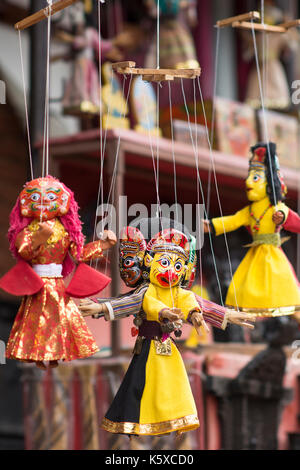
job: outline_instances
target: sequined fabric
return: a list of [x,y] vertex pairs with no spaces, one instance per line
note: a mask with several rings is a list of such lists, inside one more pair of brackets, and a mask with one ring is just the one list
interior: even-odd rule
[[[75,303],[65,292],[66,288],[62,278],[53,278],[43,277],[44,286],[36,295],[24,297],[14,323],[7,346],[6,353],[7,358],[37,361],[57,360],[61,359],[67,361],[90,356],[97,352],[98,348],[93,337]],[[53,221],[54,231],[50,239],[37,250],[32,250],[32,235],[35,230],[35,223],[31,224],[18,235],[18,250],[20,255],[32,264],[44,264],[53,263],[62,264],[65,257],[71,247],[71,242],[68,234],[57,219]],[[84,255],[97,256],[101,255],[101,249],[98,241],[86,249]]]

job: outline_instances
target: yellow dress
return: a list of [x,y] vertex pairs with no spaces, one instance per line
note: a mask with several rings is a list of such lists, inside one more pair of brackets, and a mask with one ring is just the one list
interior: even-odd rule
[[[110,432],[143,435],[159,435],[175,431],[182,432],[194,429],[199,426],[197,411],[188,378],[182,358],[174,343],[168,338],[165,342],[158,341],[149,334],[146,338],[140,326],[139,337],[144,336],[141,351],[135,354],[114,400],[102,422],[102,428]],[[192,310],[199,310],[199,306],[192,292],[176,287],[172,289],[172,295],[169,289],[155,286],[151,283],[143,299],[143,309],[146,315],[146,320],[145,324],[155,331],[155,326],[159,324],[159,313],[163,308],[177,306],[181,309],[186,319]]]
[[[280,246],[279,235],[276,231],[276,227],[272,219],[274,207],[268,207],[271,203],[268,197],[247,206],[233,215],[221,218],[211,219],[216,235],[235,230],[242,226],[250,228],[253,239],[253,243],[237,269],[230,284],[226,299],[226,304],[234,308],[238,307],[245,310],[250,309],[264,316],[272,309],[281,308],[278,312],[269,312],[272,316],[277,314],[294,313],[293,308],[300,310],[300,293],[298,281],[292,267]],[[261,219],[258,233],[254,228],[256,222],[250,214],[250,209],[258,220],[262,215],[266,211]],[[289,209],[284,203],[279,203],[276,210],[282,210],[287,217]]]

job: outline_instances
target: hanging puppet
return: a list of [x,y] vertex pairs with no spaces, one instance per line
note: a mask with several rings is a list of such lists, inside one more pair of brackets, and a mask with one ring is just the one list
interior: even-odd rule
[[[195,254],[193,245],[184,234],[174,229],[165,229],[153,238],[146,247],[144,238],[140,231],[132,226],[123,230],[120,246],[120,267],[121,275],[126,284],[131,287],[135,286],[135,290],[116,299],[106,299],[105,303],[86,302],[82,301],[80,308],[84,315],[103,312],[107,320],[112,320],[135,314],[133,334],[138,334],[134,350],[134,356],[119,390],[102,423],[102,427],[108,431],[118,433],[145,435],[165,434],[174,431],[182,432],[196,428],[198,424],[197,413],[184,366],[175,344],[170,341],[170,335],[174,330],[175,336],[179,336],[183,318],[197,328],[205,324],[203,317],[216,326],[225,327],[228,319],[226,309],[195,296],[192,292],[180,286],[188,286],[192,282],[195,260]],[[247,316],[241,314],[237,321],[246,325]]]
[[262,316],[269,316],[290,314],[300,310],[300,293],[298,281],[294,271],[283,251],[280,247],[283,241],[280,236],[280,230],[282,226],[288,230],[298,232],[300,228],[298,221],[299,217],[294,213],[282,202],[287,190],[280,173],[279,162],[276,153],[276,145],[272,142],[268,143],[259,143],[251,148],[252,156],[249,163],[249,173],[246,183],[247,196],[250,204],[233,215],[213,219],[204,223],[205,232],[210,231],[218,235],[235,230],[242,226],[247,227],[253,238],[249,250],[237,269],[230,284],[225,302],[230,307],[252,312]]
[[64,114],[88,114],[92,115],[99,114],[100,89],[99,70],[97,63],[99,56],[99,47],[101,47],[101,57],[104,59],[109,56],[111,60],[118,61],[122,59],[122,55],[113,45],[112,41],[103,39],[99,43],[99,32],[91,25],[86,21],[84,13],[84,5],[80,3],[73,6],[76,10],[75,23],[75,32],[74,36],[69,34],[61,33],[57,35],[72,45],[72,50],[74,58],[72,74],[70,79],[66,85],[62,104],[63,106]]
[[[160,12],[160,68],[199,68],[199,63],[197,57],[194,41],[190,30],[180,21],[179,17],[181,9],[186,9],[188,13],[188,22],[194,27],[197,18],[196,11],[196,2],[193,0],[160,0],[159,4]],[[152,68],[157,65],[156,52],[156,41],[152,39],[152,44],[145,60],[145,68]],[[156,17],[157,13],[158,0],[146,0],[145,2],[148,8],[150,16]]]
[[[24,297],[12,328],[6,350],[6,357],[27,362],[34,362],[42,369],[46,368],[44,361],[49,361],[50,368],[58,365],[58,360],[68,361],[93,355],[98,349],[93,337],[71,297],[84,297],[95,294],[105,288],[111,280],[82,262],[101,257],[104,251],[116,243],[115,235],[111,231],[104,232],[103,239],[85,245],[78,213],[78,206],[71,190],[58,180],[50,176],[33,180],[26,184],[20,194],[10,216],[10,226],[8,235],[11,251],[18,261],[16,266],[0,279],[0,287],[11,294]],[[65,286],[63,278],[72,272],[75,261],[80,263],[68,287]]]
[[[263,64],[264,70],[262,82],[264,97],[264,103],[266,107],[274,109],[280,109],[289,108],[291,104],[290,89],[285,69],[281,61],[281,58],[295,53],[298,48],[299,38],[299,33],[294,28],[283,34],[269,34],[266,41],[264,34],[258,34],[256,40],[258,57],[259,61]],[[253,61],[248,78],[245,101],[255,108],[260,108],[261,104],[260,91],[256,67],[254,59],[254,53],[253,40],[250,32],[243,32],[244,44],[244,51],[243,56],[244,60],[248,62]],[[266,24],[275,25],[285,22],[284,12],[276,6],[274,4],[273,0],[266,1],[264,19]]]

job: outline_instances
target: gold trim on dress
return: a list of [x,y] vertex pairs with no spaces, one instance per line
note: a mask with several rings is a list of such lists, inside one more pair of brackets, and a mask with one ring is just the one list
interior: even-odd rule
[[108,418],[103,418],[101,425],[101,428],[109,432],[114,433],[132,434],[143,435],[155,435],[164,434],[176,431],[185,432],[193,430],[199,427],[199,421],[197,415],[190,415],[184,417],[162,422],[147,424],[136,423],[130,422],[113,422],[107,419]]
[[[264,308],[245,308],[239,307],[238,311],[251,314],[254,316],[259,317],[265,318],[263,317],[275,317],[288,315],[292,315],[298,312],[300,312],[300,306],[285,306],[287,307]],[[237,311],[235,306],[226,305],[226,307]]]

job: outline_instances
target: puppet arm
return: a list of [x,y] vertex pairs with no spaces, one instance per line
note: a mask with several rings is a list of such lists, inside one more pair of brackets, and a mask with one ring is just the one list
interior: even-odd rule
[[224,233],[224,231],[227,232],[235,231],[242,226],[246,226],[251,224],[250,223],[249,206],[246,206],[241,210],[237,212],[233,215],[211,219],[210,224],[211,229],[217,236]]
[[[99,258],[103,256],[103,251],[115,245],[117,240],[115,235],[112,231],[108,230],[104,231],[101,239],[84,245],[83,250],[79,258],[79,262],[87,262],[91,260]],[[70,246],[70,253],[73,258],[78,259],[78,249],[76,244],[73,241]]]
[[48,238],[52,235],[52,230],[47,223],[41,223],[39,229],[36,231],[32,231],[27,227],[21,231],[18,235],[16,239],[15,245],[18,250],[18,254],[27,261],[29,261],[36,257],[39,253],[43,244],[47,242]]
[[283,224],[283,228],[288,231],[296,233],[300,233],[300,216],[295,212],[290,209],[289,210],[288,214]]

